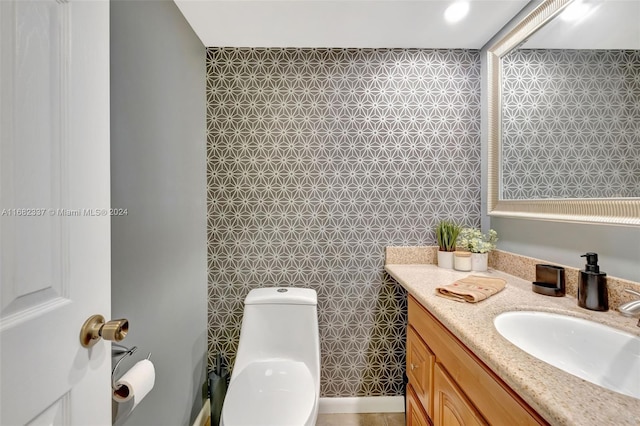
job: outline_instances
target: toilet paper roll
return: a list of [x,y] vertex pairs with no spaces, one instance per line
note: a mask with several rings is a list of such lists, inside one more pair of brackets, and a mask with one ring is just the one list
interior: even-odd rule
[[155,370],[152,362],[145,359],[137,363],[118,380],[114,383],[116,388],[113,392],[113,400],[119,403],[127,402],[133,398],[133,406],[129,409],[133,410],[152,389],[155,382]]

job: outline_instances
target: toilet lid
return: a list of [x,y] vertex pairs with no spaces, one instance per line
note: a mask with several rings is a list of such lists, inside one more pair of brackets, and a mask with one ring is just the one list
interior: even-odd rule
[[286,361],[261,361],[248,364],[231,383],[224,402],[222,416],[225,426],[304,426],[315,405],[315,389],[313,379],[309,370],[303,362]]

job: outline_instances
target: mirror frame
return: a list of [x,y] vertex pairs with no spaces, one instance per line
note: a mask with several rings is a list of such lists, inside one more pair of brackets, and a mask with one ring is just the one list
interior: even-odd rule
[[502,105],[501,99],[502,89],[502,75],[501,58],[518,46],[559,13],[574,0],[545,0],[524,18],[510,31],[487,50],[487,74],[488,148],[488,180],[487,201],[488,215],[496,217],[510,217],[554,221],[640,226],[640,198],[546,199],[505,200],[501,198],[501,169]]

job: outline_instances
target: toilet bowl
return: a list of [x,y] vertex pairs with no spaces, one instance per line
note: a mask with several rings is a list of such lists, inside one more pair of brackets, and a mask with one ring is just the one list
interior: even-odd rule
[[320,362],[317,308],[317,295],[313,289],[290,288],[264,288],[252,290],[246,297],[238,351],[227,393],[222,409],[221,424],[225,426],[314,426],[317,418],[320,382]]

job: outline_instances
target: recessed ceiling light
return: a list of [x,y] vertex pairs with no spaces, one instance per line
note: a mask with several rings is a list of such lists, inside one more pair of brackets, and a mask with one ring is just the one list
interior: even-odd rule
[[469,10],[469,2],[465,1],[457,1],[449,6],[444,13],[444,17],[447,22],[451,23],[455,23],[460,21],[468,14]]

